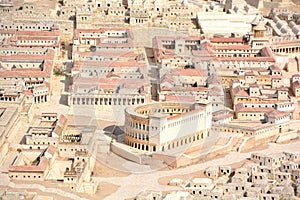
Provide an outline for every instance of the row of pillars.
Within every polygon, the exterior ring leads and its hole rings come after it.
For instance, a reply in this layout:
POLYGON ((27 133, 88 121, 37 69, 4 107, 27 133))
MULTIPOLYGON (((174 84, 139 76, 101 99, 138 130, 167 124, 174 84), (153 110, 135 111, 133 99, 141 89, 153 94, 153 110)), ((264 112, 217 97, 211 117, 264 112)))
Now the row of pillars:
POLYGON ((273 49, 274 52, 285 53, 300 53, 300 47, 281 47, 283 48, 279 48, 273 49))
POLYGON ((48 100, 48 99, 47 95, 42 95, 40 96, 35 96, 34 99, 34 103, 41 103, 49 101, 48 100))
POLYGON ((76 97, 72 99, 73 106, 74 105, 130 105, 141 104, 145 102, 145 100, 143 97, 127 98, 96 98, 80 97, 76 97))
POLYGON ((16 97, 11 97, 3 96, 5 97, 0 97, 0 101, 6 101, 13 102, 17 101, 18 98, 16 97))
POLYGON ((138 143, 129 141, 128 140, 127 145, 128 145, 132 147, 137 149, 146 151, 155 152, 157 151, 157 147, 155 146, 143 144, 138 143))

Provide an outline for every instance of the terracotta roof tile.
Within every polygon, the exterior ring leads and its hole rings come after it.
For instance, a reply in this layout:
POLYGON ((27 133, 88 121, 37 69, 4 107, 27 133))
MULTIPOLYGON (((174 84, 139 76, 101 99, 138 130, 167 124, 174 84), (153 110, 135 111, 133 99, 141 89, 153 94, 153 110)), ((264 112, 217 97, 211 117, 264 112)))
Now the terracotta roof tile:
POLYGON ((238 86, 234 88, 233 87, 232 92, 234 95, 235 96, 249 97, 248 93, 245 91, 239 86, 238 86))
POLYGON ((66 115, 61 114, 59 117, 58 121, 60 125, 61 124, 63 126, 66 124, 67 120, 68 119, 64 116, 66 115))
POLYGON ((289 91, 289 89, 283 86, 280 87, 276 89, 279 91, 289 91))
POLYGON ((53 131, 53 132, 59 136, 62 135, 63 129, 60 125, 56 125, 53 131))
POLYGON ((50 163, 48 159, 46 157, 42 157, 41 156, 40 161, 38 165, 28 166, 15 166, 13 165, 9 166, 9 171, 12 172, 21 172, 19 173, 24 172, 44 172, 46 170, 50 163))
POLYGON ((209 41, 212 43, 243 43, 244 41, 245 40, 241 37, 235 37, 231 38, 209 38, 209 41))
POLYGON ((250 50, 251 48, 251 46, 249 45, 221 45, 217 46, 214 46, 213 49, 218 50, 250 50))
POLYGON ((195 102, 195 97, 191 95, 192 96, 187 96, 171 95, 167 95, 166 97, 166 101, 173 102, 195 102))
POLYGON ((195 69, 185 69, 177 68, 175 69, 171 69, 171 75, 175 75, 179 76, 177 75, 184 76, 208 76, 208 71, 206 70, 202 70, 202 71, 195 69))
POLYGON ((234 117, 233 116, 233 114, 232 113, 228 113, 228 114, 218 116, 212 117, 212 119, 214 122, 225 119, 230 118, 234 117))
POLYGON ((292 75, 293 79, 295 77, 300 77, 300 74, 296 74, 292 75))
POLYGON ((45 152, 46 152, 53 156, 54 154, 57 150, 57 148, 52 145, 49 145, 45 152))
POLYGON ((290 115, 288 112, 276 110, 273 110, 271 111, 267 113, 266 112, 266 116, 272 118, 276 118, 285 117, 290 115))
POLYGON ((270 65, 270 70, 275 71, 281 71, 281 69, 276 65, 272 65, 271 67, 270 65))
POLYGON ((243 112, 254 112, 258 113, 256 112, 260 113, 262 112, 264 113, 269 112, 273 110, 274 110, 274 108, 266 107, 268 108, 263 107, 259 108, 260 107, 244 107, 237 110, 236 108, 236 112, 238 113, 243 112))

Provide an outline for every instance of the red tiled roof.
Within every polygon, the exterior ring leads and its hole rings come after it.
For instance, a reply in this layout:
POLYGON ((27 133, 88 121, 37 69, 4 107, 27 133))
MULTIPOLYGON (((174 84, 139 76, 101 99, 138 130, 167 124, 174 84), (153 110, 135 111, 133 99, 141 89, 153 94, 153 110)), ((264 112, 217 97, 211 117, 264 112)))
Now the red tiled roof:
POLYGON ((236 109, 237 114, 238 113, 245 112, 253 112, 264 113, 269 112, 275 109, 270 107, 265 108, 267 107, 260 107, 262 108, 256 107, 242 107, 244 108, 236 109))
POLYGON ((4 34, 6 33, 13 34, 17 36, 34 36, 32 37, 37 36, 52 36, 52 37, 56 36, 56 37, 60 36, 60 32, 59 30, 51 31, 44 31, 38 30, 34 31, 36 30, 31 31, 21 30, 0 30, 0 33, 4 33, 4 34))
POLYGON ((101 78, 87 78, 79 77, 74 80, 73 88, 72 88, 75 93, 78 87, 79 88, 83 88, 90 89, 96 87, 100 89, 109 90, 116 90, 119 86, 122 87, 129 89, 138 89, 143 86, 145 86, 148 84, 147 80, 143 79, 129 79, 101 78))
POLYGON ((210 42, 215 43, 242 43, 244 42, 243 38, 233 37, 235 38, 209 38, 210 42))
POLYGON ((170 89, 173 91, 184 91, 182 92, 191 91, 195 91, 208 92, 208 88, 206 87, 200 87, 202 86, 195 87, 187 86, 189 87, 179 86, 175 86, 170 89))
POLYGON ((221 83, 220 78, 215 75, 211 75, 213 76, 209 76, 207 80, 207 83, 210 84, 220 84, 221 83))
POLYGON ((275 71, 281 71, 281 69, 276 65, 272 65, 271 67, 270 65, 270 70, 275 71))
POLYGON ((232 88, 232 92, 234 95, 235 96, 249 97, 248 93, 242 89, 240 88, 242 87, 238 86, 234 88, 232 88))
POLYGON ((172 95, 167 95, 166 97, 166 101, 173 102, 195 102, 195 97, 191 95, 192 96, 184 96, 174 95, 170 94, 172 95))
POLYGON ((218 50, 250 50, 251 48, 251 46, 249 45, 221 45, 217 46, 214 46, 213 49, 218 50))
POLYGON ((219 87, 215 86, 209 89, 209 95, 223 95, 223 92, 219 87))
POLYGON ((268 47, 263 47, 261 50, 264 55, 264 56, 269 57, 275 58, 274 57, 272 50, 268 47))
POLYGON ((254 76, 254 75, 253 71, 249 71, 251 72, 245 72, 245 76, 254 76))
POLYGON ((57 148, 52 145, 49 145, 45 152, 46 152, 53 156, 54 154, 57 150, 57 148))
POLYGON ((188 76, 206 76, 208 75, 208 71, 206 70, 202 70, 202 71, 195 69, 185 69, 177 68, 175 69, 171 69, 171 74, 173 75, 188 76))
POLYGON ((271 79, 282 79, 282 76, 280 75, 273 75, 272 74, 271 79))
POLYGON ((44 61, 44 69, 42 72, 40 69, 34 68, 21 68, 23 69, 18 68, 14 68, 10 70, 0 70, 0 77, 46 77, 50 77, 52 72, 53 64, 54 53, 53 50, 48 50, 46 55, 20 55, 4 56, 0 56, 0 61, 7 60, 39 60, 44 61))
POLYGON ((232 113, 228 113, 228 114, 218 116, 212 117, 212 119, 214 122, 225 119, 230 118, 234 117, 233 116, 233 114, 232 113))
POLYGON ((288 88, 287 88, 283 86, 282 86, 278 88, 277 89, 277 90, 282 91, 289 91, 288 88))
POLYGON ((112 72, 111 72, 107 74, 106 78, 121 78, 121 76, 112 72))
POLYGON ((33 96, 33 94, 31 90, 25 90, 22 92, 26 95, 33 96))
POLYGON ((64 116, 66 115, 61 114, 59 117, 58 122, 63 126, 66 124, 67 120, 68 119, 64 116))
POLYGON ((276 118, 284 117, 289 116, 289 113, 284 111, 274 110, 271 111, 267 113, 266 114, 267 117, 276 118))
POLYGON ((81 56, 99 56, 108 57, 112 57, 116 56, 120 58, 134 58, 139 55, 138 54, 131 50, 123 50, 117 49, 113 51, 111 50, 98 50, 95 52, 89 52, 91 51, 85 52, 75 52, 81 56))
POLYGON ((12 172, 44 172, 46 170, 50 163, 48 159, 46 157, 42 157, 41 156, 40 161, 38 165, 30 166, 15 166, 13 165, 9 166, 9 171, 12 172))
POLYGON ((56 125, 53 131, 53 132, 59 136, 62 134, 63 129, 60 125, 56 125))
POLYGON ((73 71, 79 71, 81 66, 87 67, 91 66, 92 67, 145 67, 147 66, 146 62, 138 62, 134 60, 131 60, 127 61, 76 61, 74 62, 73 71))
POLYGON ((216 57, 215 60, 224 61, 244 61, 261 62, 274 62, 276 61, 274 57, 216 57))

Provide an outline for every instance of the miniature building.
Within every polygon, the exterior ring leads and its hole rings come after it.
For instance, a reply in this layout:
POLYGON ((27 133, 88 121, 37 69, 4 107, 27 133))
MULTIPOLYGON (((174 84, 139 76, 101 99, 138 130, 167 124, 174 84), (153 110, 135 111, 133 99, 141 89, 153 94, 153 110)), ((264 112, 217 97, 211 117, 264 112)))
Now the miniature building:
MULTIPOLYGON (((299 174, 298 163, 290 161, 292 155, 288 153, 271 154, 267 155, 258 153, 251 153, 251 161, 244 164, 244 165, 233 170, 233 176, 229 178, 224 176, 220 178, 227 178, 223 180, 217 179, 220 169, 227 169, 229 168, 224 166, 216 167, 211 167, 206 169, 205 173, 209 178, 195 178, 187 180, 187 184, 182 187, 182 191, 186 191, 190 194, 192 198, 201 199, 250 199, 266 199, 270 200, 279 199, 292 199, 299 195, 299 174)), ((173 192, 171 198, 180 197, 180 195, 174 196, 173 192)), ((153 196, 148 196, 149 198, 153 198, 153 196)))
POLYGON ((211 179, 207 178, 194 178, 192 181, 185 186, 185 190, 192 194, 196 196, 202 196, 207 195, 211 192, 214 187, 214 186, 211 179))
POLYGON ((213 108, 213 112, 223 109, 224 92, 219 80, 215 73, 214 60, 202 43, 203 38, 199 37, 153 37, 154 57, 156 62, 161 68, 159 71, 159 84, 153 84, 157 91, 156 100, 161 101, 172 101, 195 102, 200 102, 204 99, 212 101, 213 108))
POLYGON ((288 161, 294 162, 298 162, 300 160, 300 156, 299 152, 292 152, 294 153, 288 152, 284 152, 284 153, 286 156, 288 161))
POLYGON ((94 138, 95 127, 78 128, 76 127, 68 126, 68 128, 60 135, 58 147, 59 151, 59 155, 62 157, 75 157, 76 152, 93 152, 95 142, 93 138, 94 138))
MULTIPOLYGON (((71 107, 86 108, 107 114, 111 112, 121 118, 121 124, 125 126, 124 147, 139 155, 142 161, 163 157, 165 162, 173 157, 179 160, 175 165, 196 163, 205 152, 199 150, 203 142, 216 136, 215 146, 210 146, 209 156, 232 150, 241 151, 269 142, 281 142, 298 137, 297 130, 290 129, 290 121, 298 117, 297 108, 297 99, 300 95, 300 75, 296 74, 292 76, 289 84, 286 76, 291 74, 284 71, 300 64, 297 55, 300 51, 300 15, 297 10, 296 0, 292 3, 287 0, 216 0, 212 1, 164 0, 74 0, 46 1, 41 3, 37 1, 0 0, 0 147, 22 150, 9 168, 8 176, 13 180, 60 181, 73 191, 95 194, 98 182, 92 177, 97 150, 96 127, 73 124, 63 115, 59 116, 55 113, 45 113, 25 132, 25 144, 11 145, 6 141, 19 116, 31 121, 35 108, 40 109, 39 103, 53 106, 51 101, 53 72, 64 72, 63 65, 68 67, 66 73, 71 83, 65 84, 68 97, 68 103, 71 107), (173 156, 189 144, 192 148, 180 155, 173 156), (266 19, 264 17, 269 8, 273 8, 266 19), (296 13, 287 9, 291 4, 296 13), (290 97, 290 90, 295 97, 290 97), (296 63, 288 64, 295 59, 296 63)), ((152 191, 139 194, 139 199, 252 199, 292 199, 300 195, 299 163, 300 157, 297 153, 285 153, 273 155, 251 154, 251 163, 232 171, 230 166, 211 167, 204 172, 209 178, 195 178, 188 182, 175 180, 171 184, 184 187, 183 191, 178 191, 168 194, 152 191)), ((25 192, 14 198, 40 198, 25 192)), ((0 198, 9 196, 0 192, 0 198)), ((6 157, 1 151, 0 159, 6 157)))
POLYGON ((210 135, 211 119, 211 103, 195 103, 197 104, 189 103, 154 103, 152 104, 148 104, 141 106, 130 107, 125 110, 125 135, 124 140, 126 144, 134 148, 151 152, 160 151, 166 151, 200 140, 209 136, 210 135))
POLYGON ((220 171, 220 174, 224 176, 225 174, 225 176, 229 176, 231 173, 231 167, 229 166, 221 166, 219 167, 220 171))
POLYGON ((73 84, 70 88, 69 105, 74 106, 94 106, 101 110, 110 110, 114 109, 120 111, 122 116, 126 106, 147 103, 150 99, 150 81, 148 77, 147 64, 144 51, 133 46, 133 35, 131 29, 121 28, 110 29, 108 28, 91 30, 89 29, 77 29, 75 32, 73 51, 74 65, 72 69, 73 80, 73 84))
POLYGON ((297 74, 296 74, 292 76, 291 81, 291 88, 293 92, 295 97, 299 97, 300 95, 300 76, 297 74))
POLYGON ((57 147, 60 135, 61 135, 66 123, 66 118, 63 114, 58 117, 56 113, 42 113, 42 115, 38 126, 31 126, 27 132, 25 136, 25 143, 29 149, 45 149, 47 146, 52 145, 56 147, 57 147))
POLYGON ((49 146, 49 147, 41 152, 36 152, 37 157, 31 156, 33 157, 28 158, 29 156, 24 153, 21 152, 17 157, 14 162, 9 168, 9 176, 11 179, 24 180, 37 180, 41 181, 45 180, 50 168, 52 167, 53 163, 53 162, 57 156, 57 150, 54 146, 49 146))
POLYGON ((94 155, 97 150, 95 143, 95 127, 80 127, 72 126, 64 115, 57 116, 57 113, 42 113, 41 117, 36 121, 34 126, 30 126, 25 136, 25 144, 22 144, 23 150, 18 156, 9 168, 9 177, 13 179, 30 180, 61 181, 73 191, 95 194, 98 185, 96 180, 92 177, 92 173, 95 163, 95 159, 94 155))
POLYGON ((217 179, 219 176, 219 168, 215 167, 211 167, 205 170, 205 172, 206 176, 212 179, 217 179))

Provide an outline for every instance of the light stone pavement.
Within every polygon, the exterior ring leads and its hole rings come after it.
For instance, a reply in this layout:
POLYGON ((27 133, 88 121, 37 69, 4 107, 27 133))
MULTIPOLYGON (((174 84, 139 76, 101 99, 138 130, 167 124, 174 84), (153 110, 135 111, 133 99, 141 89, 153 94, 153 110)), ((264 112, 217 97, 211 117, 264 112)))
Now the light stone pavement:
MULTIPOLYGON (((107 178, 101 177, 97 177, 98 182, 106 182, 114 184, 119 186, 118 190, 114 193, 104 199, 110 200, 132 198, 141 192, 145 190, 158 190, 162 191, 177 190, 181 188, 172 186, 165 185, 161 185, 157 182, 160 178, 168 176, 181 175, 188 174, 203 170, 210 166, 229 165, 243 161, 251 156, 251 152, 243 153, 231 152, 223 157, 212 160, 202 163, 197 164, 183 168, 176 169, 168 171, 157 171, 149 173, 141 174, 132 174, 128 176, 124 177, 111 177, 107 178)), ((278 153, 286 151, 295 152, 300 152, 300 142, 299 140, 285 144, 280 144, 270 143, 266 149, 258 151, 253 151, 253 152, 272 153, 278 153)))
POLYGON ((63 91, 64 93, 65 77, 63 76, 53 76, 52 81, 52 89, 50 99, 48 102, 41 104, 36 104, 36 108, 35 113, 36 115, 40 115, 43 113, 55 112, 59 114, 67 114, 69 111, 69 107, 65 104, 67 103, 66 98, 65 96, 62 96, 63 91))

